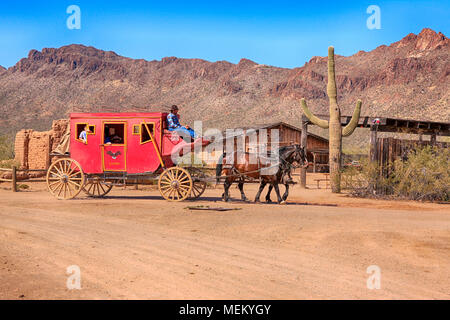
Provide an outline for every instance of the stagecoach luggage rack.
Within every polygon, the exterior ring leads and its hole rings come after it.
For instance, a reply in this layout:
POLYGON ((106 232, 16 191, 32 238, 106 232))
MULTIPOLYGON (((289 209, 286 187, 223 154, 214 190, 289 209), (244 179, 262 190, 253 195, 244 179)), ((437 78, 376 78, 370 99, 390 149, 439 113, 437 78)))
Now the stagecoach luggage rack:
POLYGON ((70 157, 70 152, 67 152, 63 154, 59 153, 55 153, 53 152, 48 155, 51 157, 70 157))

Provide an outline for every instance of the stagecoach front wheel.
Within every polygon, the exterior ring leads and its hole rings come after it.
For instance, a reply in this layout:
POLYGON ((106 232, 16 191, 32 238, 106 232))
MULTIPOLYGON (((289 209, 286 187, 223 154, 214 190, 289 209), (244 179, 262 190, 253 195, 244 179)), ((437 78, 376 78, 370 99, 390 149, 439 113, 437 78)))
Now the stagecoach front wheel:
POLYGON ((172 201, 181 201, 186 199, 191 193, 193 184, 191 176, 188 171, 182 168, 178 167, 174 167, 167 169, 161 174, 159 178, 158 185, 161 195, 167 200, 172 201))
POLYGON ((76 197, 82 189, 85 181, 85 177, 81 167, 77 161, 70 159, 59 159, 48 168, 46 179, 48 188, 50 193, 59 199, 66 200, 76 197))
POLYGON ((89 196, 95 198, 99 198, 103 197, 110 192, 113 186, 104 184, 104 181, 97 176, 93 176, 95 177, 88 177, 86 182, 83 188, 83 191, 89 196))

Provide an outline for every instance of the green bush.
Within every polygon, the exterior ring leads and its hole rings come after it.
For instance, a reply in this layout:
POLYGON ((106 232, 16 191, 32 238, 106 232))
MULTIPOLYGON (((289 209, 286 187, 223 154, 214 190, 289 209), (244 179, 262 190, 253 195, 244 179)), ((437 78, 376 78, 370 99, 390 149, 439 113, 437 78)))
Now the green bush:
POLYGON ((207 165, 201 158, 201 156, 193 152, 191 152, 182 156, 177 164, 181 167, 196 167, 201 168, 207 165))
POLYGON ((0 167, 2 168, 6 168, 10 169, 14 166, 18 168, 20 167, 20 163, 17 161, 13 159, 10 159, 6 160, 0 160, 0 167))
POLYGON ((12 159, 14 156, 14 146, 11 138, 10 138, 6 136, 0 136, 0 160, 5 160, 12 159))
POLYGON ((342 189, 350 190, 351 194, 362 197, 378 195, 382 189, 386 192, 392 184, 392 176, 385 176, 380 174, 381 170, 380 166, 376 163, 371 162, 366 159, 360 160, 360 166, 356 167, 350 166, 343 170, 342 179, 342 189))
POLYGON ((450 201, 450 168, 449 164, 450 156, 450 148, 439 148, 427 146, 422 148, 418 148, 410 152, 406 161, 397 160, 394 164, 394 170, 392 175, 393 181, 393 194, 405 197, 416 200, 427 200, 450 201))
POLYGON ((383 174, 379 165, 368 161, 362 161, 360 169, 352 167, 345 169, 343 173, 343 188, 350 190, 351 195, 363 197, 384 196, 388 195, 400 198, 418 200, 441 201, 447 202, 450 201, 450 168, 449 164, 450 156, 450 149, 427 146, 413 150, 409 153, 406 162, 399 159, 392 163, 386 168, 383 174))

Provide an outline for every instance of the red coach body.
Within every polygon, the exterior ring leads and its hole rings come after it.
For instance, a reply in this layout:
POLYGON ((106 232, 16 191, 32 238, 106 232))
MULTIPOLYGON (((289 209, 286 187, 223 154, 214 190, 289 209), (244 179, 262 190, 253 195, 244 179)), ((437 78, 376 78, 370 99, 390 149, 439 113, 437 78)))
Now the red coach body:
POLYGON ((71 158, 79 162, 85 173, 92 174, 98 174, 106 172, 149 173, 155 173, 161 166, 172 167, 173 163, 170 156, 173 149, 181 140, 178 135, 165 130, 167 113, 157 112, 153 113, 71 113, 70 118, 71 133, 70 150, 71 158), (114 128, 117 135, 123 140, 119 143, 106 144, 105 140, 109 133, 109 128, 114 128), (78 137, 87 124, 90 128, 86 143, 78 137), (152 133, 149 137, 147 129, 152 133))
POLYGON ((75 197, 82 191, 92 197, 103 197, 108 194, 113 186, 122 186, 140 181, 157 180, 161 195, 166 199, 172 201, 181 201, 189 197, 194 199, 200 197, 206 187, 203 173, 196 168, 190 167, 183 168, 175 165, 172 159, 172 154, 181 156, 185 151, 192 152, 195 145, 206 146, 211 142, 198 137, 195 141, 185 142, 177 133, 166 130, 166 121, 167 113, 159 112, 151 113, 71 113, 70 118, 70 144, 69 157, 65 154, 50 165, 46 178, 49 191, 59 199, 71 199, 75 197))

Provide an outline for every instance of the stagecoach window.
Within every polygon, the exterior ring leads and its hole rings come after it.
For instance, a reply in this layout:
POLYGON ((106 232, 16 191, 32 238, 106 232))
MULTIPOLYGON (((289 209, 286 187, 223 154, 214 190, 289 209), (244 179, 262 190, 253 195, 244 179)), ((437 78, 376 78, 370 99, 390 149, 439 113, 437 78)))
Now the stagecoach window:
MULTIPOLYGON (((81 141, 80 136, 80 135, 88 124, 86 123, 77 123, 76 126, 76 139, 80 141, 81 141)), ((89 132, 86 133, 86 138, 87 136, 88 135, 95 135, 95 125, 89 125, 89 132)))
POLYGON ((107 144, 124 144, 125 142, 125 124, 123 123, 106 123, 104 127, 104 143, 107 144))
POLYGON ((137 125, 133 125, 133 134, 135 135, 139 135, 140 133, 140 127, 138 123, 137 125))
POLYGON ((141 136, 141 143, 146 143, 151 141, 151 137, 148 131, 149 130, 152 136, 153 134, 154 136, 154 124, 152 123, 145 123, 147 124, 142 123, 141 126, 140 130, 141 136), (148 130, 147 131, 146 124, 148 128, 148 130))

